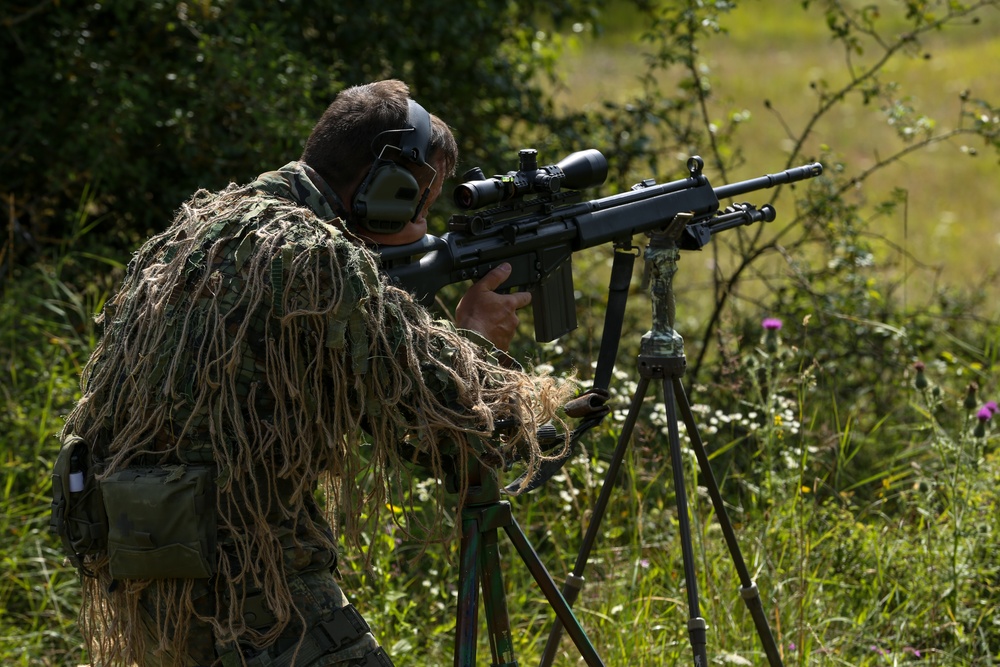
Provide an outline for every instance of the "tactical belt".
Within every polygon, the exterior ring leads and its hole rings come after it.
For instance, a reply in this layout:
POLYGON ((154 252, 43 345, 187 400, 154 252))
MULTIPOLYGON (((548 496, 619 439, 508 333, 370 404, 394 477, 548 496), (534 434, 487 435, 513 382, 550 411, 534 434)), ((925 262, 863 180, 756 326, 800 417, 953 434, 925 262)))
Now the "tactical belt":
MULTIPOLYGON (((334 611, 330 618, 321 620, 310 628, 300 643, 287 649, 275 657, 266 650, 252 656, 244 656, 241 661, 240 649, 234 649, 220 656, 222 667, 289 667, 293 664, 307 666, 320 657, 334 652, 356 641, 371 631, 370 627, 353 605, 349 604, 334 611)), ((393 667, 393 663, 383 649, 380 647, 364 656, 363 662, 355 663, 362 667, 393 667)))

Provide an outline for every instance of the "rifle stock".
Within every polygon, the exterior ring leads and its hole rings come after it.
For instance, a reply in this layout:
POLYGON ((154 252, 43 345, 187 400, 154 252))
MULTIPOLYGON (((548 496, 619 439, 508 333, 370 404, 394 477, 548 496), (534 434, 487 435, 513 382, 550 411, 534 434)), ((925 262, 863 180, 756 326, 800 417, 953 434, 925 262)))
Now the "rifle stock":
MULTIPOLYGON (((572 253, 609 242, 627 244, 635 235, 665 228, 680 212, 693 214, 677 243, 680 249, 700 249, 715 232, 735 226, 774 219, 774 209, 768 205, 757 208, 749 204, 738 204, 719 214, 719 200, 821 175, 822 164, 813 163, 714 189, 702 173, 703 161, 695 156, 688 161, 689 177, 659 185, 649 179, 622 193, 583 202, 579 192, 560 192, 558 179, 563 170, 586 159, 587 178, 606 178, 606 161, 594 150, 574 154, 557 165, 527 171, 522 150, 522 171, 471 183, 486 192, 503 191, 502 184, 532 182, 524 174, 538 180, 537 173, 544 173, 546 190, 529 199, 530 189, 522 189, 506 203, 470 214, 456 214, 449 222, 449 231, 439 237, 429 235, 410 245, 380 248, 382 265, 393 281, 413 294, 423 305, 431 305, 438 291, 452 283, 478 279, 503 262, 510 263, 513 272, 499 290, 526 290, 531 291, 536 341, 552 341, 577 327, 572 271, 572 253), (478 184, 496 182, 497 188, 488 190, 478 184)), ((586 181, 575 169, 573 183, 576 188, 586 181)), ((467 186, 461 196, 467 201, 471 200, 467 186)))

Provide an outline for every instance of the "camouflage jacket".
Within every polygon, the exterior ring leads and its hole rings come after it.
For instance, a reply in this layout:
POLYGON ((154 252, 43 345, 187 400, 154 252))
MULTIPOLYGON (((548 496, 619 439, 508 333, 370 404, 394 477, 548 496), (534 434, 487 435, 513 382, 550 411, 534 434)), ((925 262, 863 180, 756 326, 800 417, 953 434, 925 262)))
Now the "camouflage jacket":
MULTIPOLYGON (((67 419, 64 431, 89 441, 107 476, 132 474, 142 466, 207 466, 215 472, 217 547, 207 559, 216 564, 213 578, 137 578, 118 586, 105 559, 88 563, 97 576, 85 581, 85 635, 111 637, 92 647, 96 654, 138 656, 148 647, 147 622, 137 610, 145 597, 157 599, 159 635, 151 640, 166 648, 183 639, 206 581, 216 603, 214 614, 197 618, 211 623, 217 642, 248 639, 260 647, 275 641, 296 619, 295 573, 326 572, 336 563, 336 538, 330 517, 337 517, 349 544, 360 546, 387 523, 410 515, 384 517, 399 491, 413 488, 406 463, 420 460, 440 479, 452 460, 460 471, 470 455, 491 466, 501 465, 512 447, 538 454, 537 424, 553 418, 565 393, 551 380, 498 365, 484 339, 434 319, 404 291, 390 284, 379 268, 378 256, 343 227, 330 203, 335 200, 325 184, 304 164, 293 162, 244 186, 232 185, 217 193, 199 191, 181 207, 170 227, 148 240, 132 258, 121 286, 98 318, 104 331, 82 375, 83 396, 67 419), (242 603, 249 590, 267 602, 276 620, 262 636, 247 623, 242 603), (520 431, 494 439, 494 423, 518 423, 520 431)), ((456 498, 438 484, 428 487, 439 512, 452 512, 456 498)), ((440 515, 415 527, 441 529, 440 515)))
MULTIPOLYGON (((155 463, 214 463, 219 466, 220 510, 220 546, 233 550, 241 568, 267 536, 233 545, 246 530, 269 532, 281 542, 287 567, 297 571, 329 567, 334 560, 333 533, 313 497, 321 471, 349 480, 365 466, 386 467, 386 454, 373 449, 366 463, 358 463, 356 449, 373 440, 354 433, 367 430, 374 438, 421 444, 406 433, 427 431, 422 400, 434 395, 438 409, 462 431, 490 432, 483 414, 461 403, 468 379, 451 368, 454 354, 477 336, 462 331, 463 344, 456 342, 454 327, 428 319, 383 281, 375 255, 344 229, 330 203, 328 186, 305 164, 293 162, 242 187, 232 186, 221 193, 200 192, 187 204, 169 229, 149 240, 131 260, 123 286, 101 315, 106 331, 84 374, 84 399, 67 421, 68 430, 86 435, 115 467, 155 463), (267 517, 255 526, 246 526, 246 511, 225 503, 256 505, 267 517), (430 331, 415 339, 412 328, 430 331), (423 398, 414 398, 415 388, 422 388, 423 398)), ((482 348, 477 355, 492 363, 482 348)))

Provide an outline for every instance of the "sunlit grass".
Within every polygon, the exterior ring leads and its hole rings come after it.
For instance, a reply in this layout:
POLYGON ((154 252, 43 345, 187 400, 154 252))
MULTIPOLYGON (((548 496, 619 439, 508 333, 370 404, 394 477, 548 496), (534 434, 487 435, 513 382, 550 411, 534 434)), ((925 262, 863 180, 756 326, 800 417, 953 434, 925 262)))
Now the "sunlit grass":
MULTIPOLYGON (((744 3, 721 20, 726 32, 702 43, 698 56, 707 67, 713 86, 711 108, 721 122, 729 110, 747 110, 752 118, 736 139, 748 162, 729 175, 731 180, 749 178, 781 167, 793 142, 785 128, 799 133, 819 104, 811 84, 825 80, 834 90, 850 80, 842 47, 831 40, 817 2, 805 11, 799 2, 789 1, 744 3)), ((894 187, 907 191, 907 206, 890 217, 875 220, 871 232, 885 237, 892 246, 911 254, 905 267, 932 266, 947 283, 966 287, 979 284, 988 273, 1000 271, 1000 173, 996 156, 976 145, 957 140, 916 152, 876 174, 856 196, 874 205, 894 187)), ((1000 59, 1000 12, 984 11, 979 24, 963 21, 927 38, 918 52, 893 58, 885 72, 922 113, 934 119, 940 128, 955 128, 959 122, 960 95, 967 91, 972 99, 1000 100, 1000 84, 995 65, 1000 59)), ((639 74, 644 71, 643 45, 637 37, 641 26, 629 25, 627 5, 618 5, 613 13, 612 36, 594 41, 584 33, 577 34, 559 72, 564 84, 555 94, 561 105, 573 109, 595 104, 605 98, 624 101, 640 92, 639 74)), ((903 148, 875 101, 868 105, 848 97, 817 125, 805 144, 802 159, 818 155, 821 144, 828 146, 857 172, 868 168, 877 160, 903 148)), ((889 2, 879 23, 897 32, 906 25, 897 6, 889 2)), ((853 56, 855 65, 871 62, 879 53, 873 43, 863 43, 865 53, 853 56)), ((926 296, 929 280, 925 277, 908 286, 914 297, 926 296)), ((705 276, 695 272, 691 283, 701 284, 705 276)), ((664 155, 672 154, 674 147, 664 146, 664 155)))

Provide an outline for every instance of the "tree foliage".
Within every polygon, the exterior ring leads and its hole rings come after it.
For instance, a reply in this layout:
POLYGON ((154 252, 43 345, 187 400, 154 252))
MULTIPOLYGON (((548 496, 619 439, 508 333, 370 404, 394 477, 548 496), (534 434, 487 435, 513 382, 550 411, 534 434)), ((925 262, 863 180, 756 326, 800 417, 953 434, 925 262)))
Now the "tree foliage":
MULTIPOLYGON (((724 182, 747 161, 740 141, 754 120, 717 92, 705 45, 724 33, 735 2, 634 2, 630 9, 639 19, 646 68, 636 72, 638 92, 626 99, 597 100, 583 108, 557 110, 551 90, 557 89, 562 26, 574 23, 601 32, 601 0, 559 0, 544 17, 530 3, 346 2, 324 11, 300 0, 278 2, 162 1, 70 4, 40 0, 4 10, 0 69, 14 94, 0 104, 0 191, 7 205, 9 234, 0 261, 0 275, 24 250, 76 238, 80 215, 99 221, 100 242, 119 258, 166 219, 194 189, 245 181, 298 155, 302 141, 329 100, 346 85, 395 75, 409 82, 416 97, 454 126, 466 163, 511 167, 516 148, 532 144, 551 162, 573 149, 599 147, 612 164, 607 187, 621 190, 641 178, 665 179, 684 175, 676 155, 702 154, 715 182, 724 182)), ((724 234, 707 249, 714 264, 710 301, 696 330, 686 332, 691 377, 725 383, 728 356, 739 354, 741 341, 752 340, 757 312, 777 312, 814 326, 798 331, 848 401, 897 372, 941 338, 990 325, 969 315, 971 302, 943 295, 913 318, 896 300, 901 278, 879 272, 870 222, 905 205, 905 190, 856 195, 872 176, 911 153, 960 138, 983 149, 997 149, 1000 112, 993 102, 965 94, 958 101, 958 121, 949 126, 925 115, 894 78, 896 61, 925 58, 924 40, 958 25, 974 28, 984 13, 998 9, 998 0, 904 2, 858 6, 833 0, 812 0, 801 7, 823 22, 830 40, 844 52, 839 76, 811 81, 811 99, 766 101, 767 110, 786 132, 785 166, 819 158, 828 166, 824 177, 797 189, 774 230, 760 225, 724 234), (880 111, 887 133, 896 136, 895 148, 862 169, 816 137, 821 123, 849 99, 880 111), (783 119, 792 103, 814 109, 796 127, 783 119), (857 340, 868 353, 861 361, 846 340, 857 340), (886 335, 904 322, 910 325, 906 335, 886 335), (766 298, 744 287, 764 285, 766 298), (706 371, 707 359, 723 361, 706 371)), ((581 318, 595 334, 605 286, 600 259, 583 259, 577 287, 596 307, 581 318)), ((597 351, 571 342, 561 363, 585 370, 597 351)), ((646 311, 642 305, 625 330, 643 330, 646 311)))
MULTIPOLYGON (((551 63, 552 48, 539 33, 539 18, 526 2, 375 2, 352 0, 325 7, 300 0, 242 2, 117 0, 113 2, 64 3, 39 0, 30 4, 9 3, 0 18, 0 68, 8 95, 0 107, 0 192, 15 211, 21 230, 37 242, 65 233, 61 211, 74 209, 84 186, 96 187, 95 210, 109 212, 125 247, 163 224, 170 214, 196 187, 218 188, 231 181, 248 182, 259 172, 296 158, 311 127, 337 91, 346 86, 392 76, 408 81, 415 97, 452 125, 471 159, 510 148, 511 126, 521 117, 544 124, 552 115, 538 82, 551 63)), ((588 12, 592 0, 564 0, 548 4, 558 18, 588 12)))

